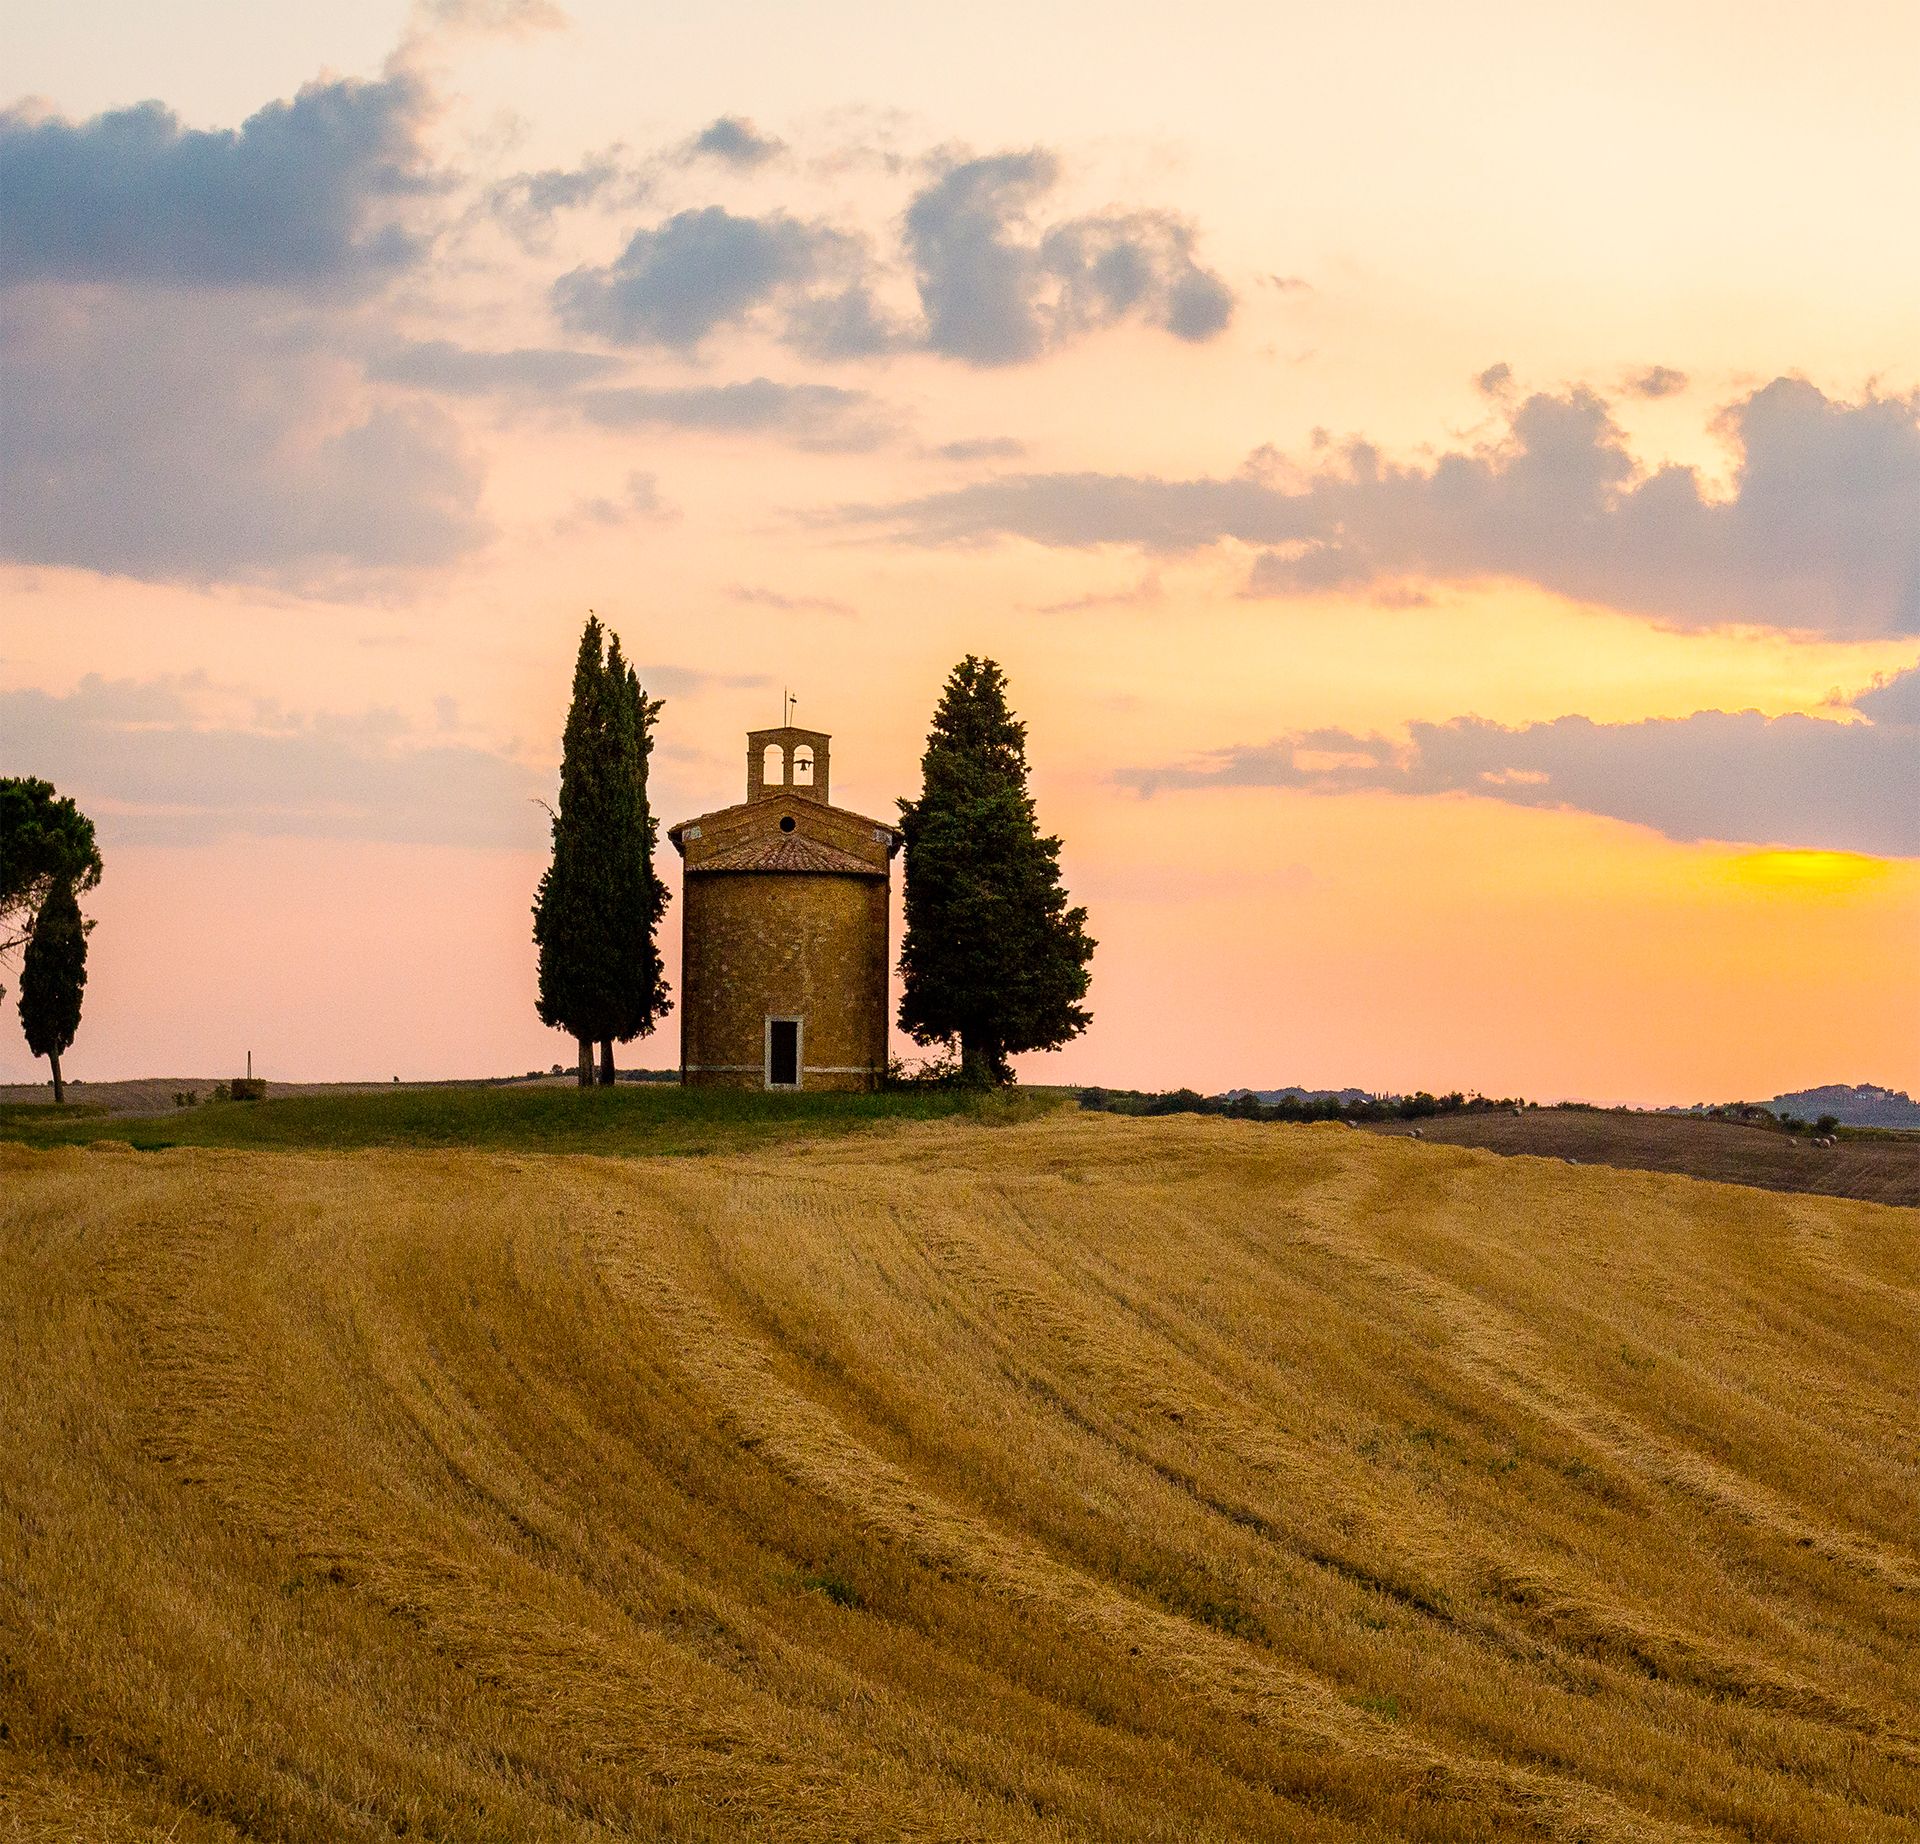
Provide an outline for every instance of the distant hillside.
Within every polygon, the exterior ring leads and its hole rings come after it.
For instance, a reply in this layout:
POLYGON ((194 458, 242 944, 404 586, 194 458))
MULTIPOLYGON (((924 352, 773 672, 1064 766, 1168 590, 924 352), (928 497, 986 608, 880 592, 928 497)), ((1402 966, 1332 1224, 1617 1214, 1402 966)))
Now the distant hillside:
MULTIPOLYGON (((1436 1116, 1418 1122, 1425 1140, 1480 1148, 1500 1154, 1556 1158, 1573 1163, 1682 1174, 1699 1179, 1784 1191, 1809 1192, 1920 1209, 1920 1135, 1844 1133, 1834 1144, 1816 1144, 1812 1132, 1788 1133, 1771 1124, 1692 1113, 1549 1107, 1436 1116)), ((1381 1134, 1405 1134, 1412 1123, 1397 1120, 1362 1123, 1381 1134)))
POLYGON ((1334 1100, 1344 1105, 1375 1099, 1371 1092, 1355 1088, 1346 1088, 1335 1090, 1286 1087, 1264 1090, 1237 1088, 1225 1092, 1228 1100, 1251 1096, 1266 1105, 1273 1105, 1283 1100, 1311 1101, 1334 1100))
POLYGON ((1842 1125, 1870 1127, 1920 1129, 1920 1106, 1905 1093, 1870 1084, 1853 1085, 1828 1085, 1780 1095, 1763 1105, 1776 1114, 1791 1113, 1802 1119, 1815 1119, 1824 1114, 1832 1114, 1842 1125))

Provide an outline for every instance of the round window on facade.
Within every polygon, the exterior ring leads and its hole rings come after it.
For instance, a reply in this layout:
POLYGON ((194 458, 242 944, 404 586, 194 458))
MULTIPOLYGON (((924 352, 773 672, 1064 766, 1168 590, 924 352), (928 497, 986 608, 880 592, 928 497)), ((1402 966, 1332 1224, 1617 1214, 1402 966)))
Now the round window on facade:
POLYGON ((782 817, 779 823, 781 830, 786 833, 794 832, 796 825, 796 821, 790 814, 782 817))

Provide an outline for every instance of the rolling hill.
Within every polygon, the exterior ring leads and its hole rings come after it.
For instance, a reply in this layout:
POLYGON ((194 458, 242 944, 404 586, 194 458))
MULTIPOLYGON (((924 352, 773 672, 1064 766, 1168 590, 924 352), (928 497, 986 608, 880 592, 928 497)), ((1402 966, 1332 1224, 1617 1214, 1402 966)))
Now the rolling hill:
POLYGON ((1019 1124, 928 1121, 677 1160, 494 1151, 0 1148, 0 1832, 86 1839, 683 1839, 1896 1840, 1920 1825, 1919 1212, 1317 1128, 1062 1113, 1019 1124))

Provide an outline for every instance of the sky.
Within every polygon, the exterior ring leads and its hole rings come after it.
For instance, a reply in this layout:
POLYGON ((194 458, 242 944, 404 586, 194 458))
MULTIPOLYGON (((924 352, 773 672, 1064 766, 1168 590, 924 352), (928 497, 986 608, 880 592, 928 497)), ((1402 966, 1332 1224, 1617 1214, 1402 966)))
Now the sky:
MULTIPOLYGON (((1422 4, 882 6, 440 0, 277 10, 230 0, 79 1, 9 14, 0 44, 0 773, 44 775, 95 817, 105 860, 74 1076, 260 1073, 283 1080, 503 1074, 572 1059, 534 1014, 530 922, 579 627, 595 609, 664 702, 650 791, 666 824, 742 796, 746 730, 796 717, 833 735, 834 799, 883 818, 910 794, 940 682, 964 653, 998 658, 1028 729, 1035 797, 1098 946, 1086 1036, 1019 1064, 1025 1080, 1124 1085, 1421 1087, 1665 1106, 1864 1080, 1920 1091, 1920 247, 1910 229, 1920 15, 1903 3, 1422 4)), ((0 1029, 0 1081, 43 1077, 9 1016, 0 1029)), ((623 1061, 676 1063, 676 1019, 623 1061)))

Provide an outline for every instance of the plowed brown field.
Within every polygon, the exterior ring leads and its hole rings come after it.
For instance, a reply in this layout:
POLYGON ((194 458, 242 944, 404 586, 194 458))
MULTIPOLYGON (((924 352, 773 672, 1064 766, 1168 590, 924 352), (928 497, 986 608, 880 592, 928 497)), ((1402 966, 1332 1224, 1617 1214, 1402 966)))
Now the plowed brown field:
POLYGON ((746 1155, 666 1161, 443 1153, 0 1150, 0 1833, 87 1839, 1767 1839, 1829 1844, 1913 1838, 1920 1814, 1920 1213, 1317 1129, 1062 1114, 1022 1126, 921 1125, 746 1155))
MULTIPOLYGON (((1519 1115, 1489 1111, 1437 1117, 1417 1123, 1424 1139, 1506 1153, 1548 1157, 1634 1169, 1672 1172, 1715 1181, 1847 1197, 1909 1207, 1920 1206, 1920 1134, 1843 1138, 1831 1146, 1818 1146, 1810 1135, 1797 1136, 1730 1121, 1616 1110, 1540 1108, 1519 1115)), ((1376 1133, 1408 1135, 1409 1124, 1396 1122, 1372 1127, 1376 1133)))

